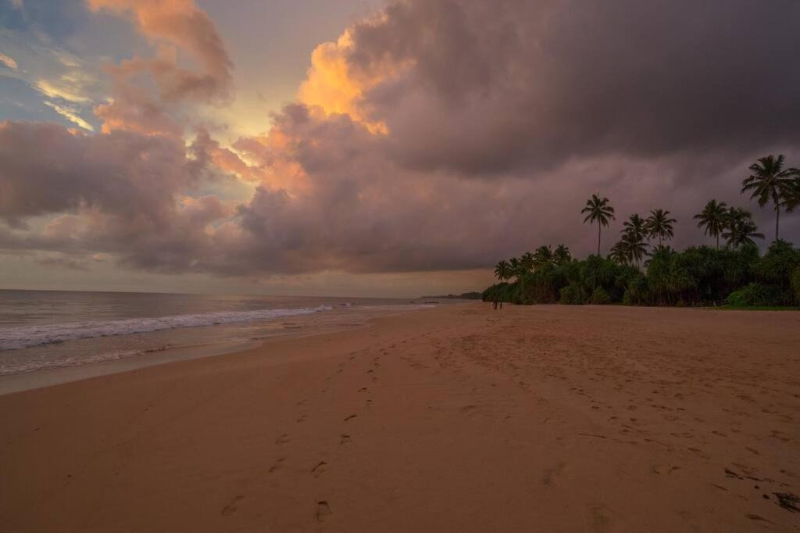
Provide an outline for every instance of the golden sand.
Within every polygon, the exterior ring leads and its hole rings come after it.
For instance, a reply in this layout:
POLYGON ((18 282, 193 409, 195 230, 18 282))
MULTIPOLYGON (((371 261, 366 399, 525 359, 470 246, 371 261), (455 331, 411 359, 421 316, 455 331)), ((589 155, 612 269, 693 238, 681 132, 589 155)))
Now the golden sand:
POLYGON ((449 532, 572 532, 595 531, 666 532, 799 531, 800 512, 791 512, 791 495, 800 493, 800 312, 734 312, 686 309, 539 306, 492 311, 490 305, 477 303, 432 309, 374 320, 369 328, 273 342, 247 352, 173 363, 0 397, 0 530, 11 532, 214 531, 449 532))

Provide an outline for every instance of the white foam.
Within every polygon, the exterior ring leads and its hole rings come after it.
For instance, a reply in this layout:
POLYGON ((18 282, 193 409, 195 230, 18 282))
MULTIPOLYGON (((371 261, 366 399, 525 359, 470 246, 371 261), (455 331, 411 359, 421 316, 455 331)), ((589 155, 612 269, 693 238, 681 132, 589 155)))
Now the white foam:
POLYGON ((0 328, 0 350, 13 350, 62 342, 71 340, 134 334, 170 329, 209 326, 240 322, 249 322, 291 316, 303 315, 332 310, 331 306, 321 306, 314 308, 278 309, 181 315, 152 318, 142 318, 107 321, 94 321, 6 328, 0 328))

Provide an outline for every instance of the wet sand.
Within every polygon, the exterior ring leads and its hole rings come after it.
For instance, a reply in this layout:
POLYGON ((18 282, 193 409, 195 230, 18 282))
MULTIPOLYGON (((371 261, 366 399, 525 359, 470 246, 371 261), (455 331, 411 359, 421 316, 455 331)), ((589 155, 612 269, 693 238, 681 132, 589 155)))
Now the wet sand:
POLYGON ((476 303, 427 310, 373 320, 369 327, 296 339, 274 340, 245 352, 144 368, 0 397, 0 531, 348 531, 352 532, 459 531, 655 531, 800 531, 800 511, 790 495, 800 495, 800 313, 608 307, 538 306, 491 311, 491 305, 476 303))

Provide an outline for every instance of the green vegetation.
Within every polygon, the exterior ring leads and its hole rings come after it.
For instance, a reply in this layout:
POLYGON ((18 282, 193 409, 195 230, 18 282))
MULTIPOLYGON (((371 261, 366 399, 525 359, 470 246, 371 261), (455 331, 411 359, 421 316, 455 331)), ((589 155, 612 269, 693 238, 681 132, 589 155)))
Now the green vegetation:
POLYGON ((780 211, 791 212, 800 204, 800 169, 783 169, 784 157, 767 156, 749 168, 753 173, 743 181, 742 193, 750 191, 761 207, 771 203, 776 213, 775 239, 762 257, 754 239, 763 239, 749 211, 712 200, 694 218, 705 234, 715 238, 715 247, 701 246, 679 251, 663 244, 674 238, 674 225, 678 222, 664 209, 654 209, 646 219, 632 213, 623 225, 620 240, 612 246, 607 258, 600 255, 602 229, 616 218, 608 198, 592 195, 581 212, 585 215, 584 222, 598 225, 598 253, 581 260, 574 260, 567 246, 559 245, 554 250, 548 245, 496 265, 495 274, 500 282, 486 289, 482 295, 483 301, 499 301, 520 304, 558 303, 570 305, 603 304, 691 306, 712 305, 733 308, 787 308, 800 305, 800 250, 778 238, 780 211), (720 249, 720 238, 724 239, 725 245, 720 249))
POLYGON ((478 300, 482 298, 482 293, 474 291, 458 294, 453 294, 430 296, 424 296, 420 298, 430 300, 435 299, 455 299, 474 300, 478 300))

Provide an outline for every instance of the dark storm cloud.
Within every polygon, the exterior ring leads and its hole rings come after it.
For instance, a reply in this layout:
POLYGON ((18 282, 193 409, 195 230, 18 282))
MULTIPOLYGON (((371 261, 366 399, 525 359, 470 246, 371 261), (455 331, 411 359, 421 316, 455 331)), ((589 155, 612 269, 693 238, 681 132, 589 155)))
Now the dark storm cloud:
POLYGON ((128 132, 93 135, 73 134, 62 126, 54 124, 3 122, 0 126, 0 219, 5 220, 11 229, 0 232, 0 247, 15 250, 52 250, 83 254, 97 252, 113 254, 124 264, 146 269, 175 272, 189 270, 209 246, 208 224, 227 216, 227 209, 217 197, 187 197, 202 181, 217 174, 207 168, 203 151, 203 134, 188 152, 182 141, 164 136, 149 136, 128 132), (43 227, 24 232, 27 221, 43 216, 48 223, 43 227))
MULTIPOLYGON (((677 218, 675 246, 706 242, 691 217, 712 197, 754 210, 763 229, 773 216, 738 194, 749 163, 767 153, 786 153, 792 166, 800 166, 800 73, 791 68, 794 52, 800 48, 800 3, 783 1, 714 0, 706 3, 560 0, 480 2, 447 0, 391 2, 382 16, 355 26, 351 40, 326 47, 313 68, 336 73, 314 79, 321 102, 364 86, 365 94, 330 111, 302 103, 290 104, 272 117, 272 127, 263 135, 242 138, 226 148, 202 129, 187 149, 181 134, 186 128, 161 112, 172 103, 133 91, 113 109, 125 114, 102 116, 111 127, 96 135, 76 134, 56 125, 6 122, 0 128, 0 221, 0 249, 51 252, 66 260, 106 254, 128 267, 163 272, 200 272, 231 276, 256 276, 329 270, 353 272, 416 272, 483 268, 543 244, 568 244, 578 256, 594 250, 596 233, 581 222, 580 209, 592 192, 611 197, 618 219, 604 234, 604 249, 611 247, 626 216, 664 207, 677 218), (233 175, 255 187, 251 198, 231 202, 203 192, 203 183, 221 184, 233 175), (350 69, 341 80, 341 53, 350 69), (385 135, 370 128, 381 122, 388 127, 385 135)), ((783 237, 800 241, 800 216, 782 218, 783 237)), ((201 34, 190 32, 191 42, 202 42, 201 34)))
POLYGON ((0 125, 0 217, 11 219, 75 210, 80 207, 93 208, 123 216, 133 216, 146 213, 151 220, 167 221, 165 209, 176 191, 187 188, 193 178, 182 140, 159 136, 146 136, 124 132, 101 135, 72 134, 63 126, 45 123, 5 122, 0 125))
POLYGON ((390 4, 382 21, 359 24, 353 33, 355 44, 348 59, 356 72, 369 72, 390 64, 412 63, 413 67, 375 87, 365 98, 375 112, 389 127, 394 157, 414 168, 446 168, 466 173, 491 173, 530 167, 554 167, 568 158, 610 153, 649 157, 679 152, 770 150, 774 145, 800 142, 800 70, 792 67, 800 44, 800 2, 785 0, 636 1, 626 0, 551 1, 505 0, 491 2, 409 0, 390 4))

